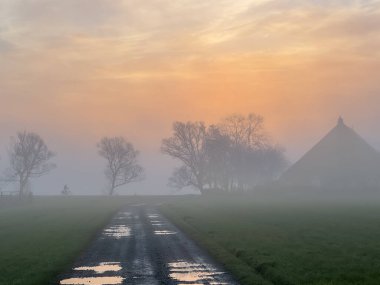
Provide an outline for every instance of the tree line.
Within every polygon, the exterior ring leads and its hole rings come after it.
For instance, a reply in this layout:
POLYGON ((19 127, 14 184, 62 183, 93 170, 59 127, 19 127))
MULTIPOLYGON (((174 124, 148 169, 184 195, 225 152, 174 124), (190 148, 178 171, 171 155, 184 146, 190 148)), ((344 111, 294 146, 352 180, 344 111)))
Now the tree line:
MULTIPOLYGON (((16 137, 12 137, 8 151, 9 159, 9 166, 5 171, 1 181, 8 183, 15 183, 18 187, 17 194, 21 197, 31 194, 29 187, 31 179, 45 175, 57 166, 50 160, 56 155, 49 148, 42 138, 36 133, 23 131, 18 133, 16 137)), ((97 145, 99 155, 103 157, 106 161, 106 167, 104 173, 108 181, 107 194, 111 195, 115 194, 115 189, 129 183, 141 180, 143 177, 143 169, 138 162, 138 157, 139 153, 132 144, 128 142, 122 137, 103 137, 97 145)), ((67 185, 65 185, 62 194, 66 194, 70 193, 67 185)))
POLYGON ((263 122, 263 117, 255 114, 249 114, 248 116, 234 115, 225 118, 219 124, 207 126, 202 122, 174 122, 173 127, 173 133, 171 137, 163 140, 161 150, 164 153, 180 161, 182 165, 175 170, 169 180, 170 185, 179 189, 190 186, 197 188, 201 193, 212 192, 246 192, 258 185, 266 183, 276 178, 288 164, 285 157, 283 148, 272 143, 269 137, 265 132, 263 122))
MULTIPOLYGON (((217 124, 208 126, 202 122, 174 122, 172 130, 172 135, 168 138, 162 140, 161 149, 162 153, 172 157, 180 162, 181 166, 175 169, 169 180, 169 186, 179 189, 186 187, 192 187, 198 189, 201 193, 214 192, 246 192, 258 185, 266 183, 276 178, 287 165, 283 148, 272 143, 264 128, 264 119, 260 116, 252 113, 246 116, 240 115, 230 115, 217 124)), ((16 137, 12 138, 8 151, 9 159, 9 167, 5 170, 2 180, 7 183, 15 183, 18 187, 18 193, 20 197, 27 195, 31 179, 47 174, 57 166, 50 161, 55 155, 38 134, 24 131, 18 133, 16 137)), ((138 161, 139 151, 123 137, 103 137, 97 144, 98 154, 105 159, 106 165, 104 173, 108 183, 107 188, 107 195, 114 195, 117 188, 132 182, 141 181, 144 177, 144 170, 138 161)))

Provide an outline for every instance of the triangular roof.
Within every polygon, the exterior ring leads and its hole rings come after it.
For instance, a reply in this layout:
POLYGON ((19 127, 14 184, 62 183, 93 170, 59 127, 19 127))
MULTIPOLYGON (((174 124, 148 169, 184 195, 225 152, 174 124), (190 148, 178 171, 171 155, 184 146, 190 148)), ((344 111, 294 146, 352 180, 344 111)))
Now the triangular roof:
POLYGON ((362 138, 351 128, 346 125, 341 117, 340 117, 336 126, 320 141, 298 161, 283 174, 279 182, 289 185, 300 186, 309 186, 327 188, 334 188, 359 187, 371 188, 380 186, 380 154, 362 138))

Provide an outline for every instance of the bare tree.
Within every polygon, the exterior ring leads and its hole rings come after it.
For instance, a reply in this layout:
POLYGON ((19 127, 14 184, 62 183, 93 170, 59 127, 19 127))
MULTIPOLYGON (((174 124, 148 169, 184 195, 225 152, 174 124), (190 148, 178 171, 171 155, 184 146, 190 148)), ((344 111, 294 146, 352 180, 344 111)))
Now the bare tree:
POLYGON ((278 174, 286 166, 286 159, 281 148, 271 144, 269 138, 264 134, 263 117, 253 114, 247 116, 235 115, 228 117, 217 126, 213 125, 206 127, 202 122, 190 122, 186 123, 176 122, 173 126, 173 133, 171 137, 163 140, 161 149, 163 153, 167 154, 181 161, 182 165, 174 171, 172 176, 169 180, 169 185, 179 189, 189 186, 199 189, 201 193, 210 192, 226 192, 247 191, 262 183, 275 179, 278 174))
POLYGON ((196 186, 197 184, 196 179, 193 174, 191 170, 187 167, 183 165, 183 166, 180 167, 175 169, 172 175, 169 179, 169 186, 175 188, 179 190, 186 187, 191 186, 198 187, 196 186))
POLYGON ((122 137, 111 137, 113 138, 104 137, 98 144, 99 154, 107 160, 107 166, 105 172, 106 177, 110 182, 108 193, 109 195, 113 195, 116 188, 132 182, 140 181, 143 177, 143 168, 138 163, 137 158, 139 153, 132 144, 128 142, 122 137))
POLYGON ((56 165, 48 161, 55 155, 49 149, 43 140, 38 134, 29 132, 19 132, 16 137, 11 139, 11 143, 9 151, 10 166, 5 173, 5 180, 9 182, 17 182, 19 185, 19 195, 20 197, 26 194, 27 187, 31 178, 39 177, 51 171, 56 165))
POLYGON ((173 125, 173 136, 162 141, 161 151, 166 154, 181 161, 184 166, 180 168, 175 172, 171 182, 179 186, 193 186, 199 189, 203 194, 206 181, 206 159, 205 148, 206 128, 203 122, 189 122, 185 123, 181 122, 175 122, 173 125))
POLYGON ((253 113, 251 113, 246 116, 235 114, 227 117, 223 119, 219 126, 221 133, 228 136, 231 140, 235 146, 243 146, 249 148, 261 148, 268 143, 268 139, 264 132, 264 126, 263 128, 264 121, 263 117, 253 113))
POLYGON ((258 179, 254 178, 258 175, 258 169, 263 166, 262 156, 259 155, 263 150, 272 148, 269 138, 264 131, 264 120, 262 116, 250 112, 247 116, 236 114, 224 118, 218 126, 221 134, 228 137, 231 143, 230 148, 230 158, 229 162, 230 174, 230 179, 229 190, 234 190, 244 191, 248 188, 252 187, 252 182, 258 179))
POLYGON ((264 184, 278 178, 279 174, 287 167, 287 160, 284 154, 284 150, 280 147, 275 145, 267 145, 265 148, 255 149, 244 148, 238 153, 239 157, 234 162, 235 171, 234 176, 236 183, 235 187, 236 187, 238 191, 247 191, 252 189, 258 185, 264 184))
POLYGON ((222 134, 218 127, 213 125, 208 128, 206 142, 205 147, 207 158, 207 175, 209 187, 214 191, 230 191, 231 179, 232 171, 233 171, 231 162, 232 154, 231 152, 232 148, 232 144, 230 138, 227 136, 222 134))

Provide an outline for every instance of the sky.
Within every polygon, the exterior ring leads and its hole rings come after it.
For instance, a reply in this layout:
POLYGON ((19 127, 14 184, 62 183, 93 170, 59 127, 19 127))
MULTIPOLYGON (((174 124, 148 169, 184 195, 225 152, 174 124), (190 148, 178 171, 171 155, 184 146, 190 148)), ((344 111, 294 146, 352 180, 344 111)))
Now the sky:
POLYGON ((146 169, 146 179, 143 183, 126 186, 120 193, 164 194, 173 192, 166 185, 167 179, 176 163, 159 152, 162 138, 169 137, 173 121, 203 121, 213 124, 229 114, 253 112, 264 116, 266 129, 273 141, 284 146, 291 161, 296 160, 334 126, 340 115, 372 145, 380 151, 380 85, 379 81, 380 59, 380 1, 360 0, 283 0, 279 1, 263 0, 73 0, 0 0, 0 172, 8 164, 7 149, 10 136, 24 130, 37 132, 57 154, 54 160, 59 166, 50 174, 33 182, 33 191, 38 194, 58 194, 67 183, 75 194, 100 194, 106 184, 103 175, 104 162, 97 154, 96 144, 102 136, 123 136, 141 151, 141 161, 146 169))

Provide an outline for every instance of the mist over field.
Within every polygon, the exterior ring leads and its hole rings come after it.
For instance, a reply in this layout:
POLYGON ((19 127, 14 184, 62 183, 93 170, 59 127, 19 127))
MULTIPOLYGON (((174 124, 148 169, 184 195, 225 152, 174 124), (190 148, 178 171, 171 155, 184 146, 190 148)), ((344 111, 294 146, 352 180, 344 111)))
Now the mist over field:
POLYGON ((105 285, 214 284, 239 285, 380 285, 380 82, 380 0, 32 0, 0 0, 0 285, 105 285))
POLYGON ((99 194, 107 187, 102 176, 104 166, 95 146, 103 136, 123 136, 139 150, 141 163, 146 169, 145 180, 120 189, 119 194, 168 194, 174 191, 167 186, 167 178, 179 163, 160 153, 161 140, 170 136, 173 122, 202 121, 209 125, 214 124, 229 115, 255 113, 264 117, 264 126, 272 141, 284 147, 289 161, 294 163, 332 128, 340 115, 375 149, 380 150, 379 120, 379 87, 377 77, 380 62, 378 50, 380 42, 378 19, 380 11, 378 1, 289 1, 283 4, 272 1, 183 1, 176 3, 169 1, 152 2, 138 1, 47 1, 1 0, 0 5, 0 140, 1 172, 7 167, 9 138, 21 130, 38 133, 56 154, 54 161, 58 167, 47 176, 34 180, 32 185, 34 194, 58 195, 66 183, 74 194, 99 194))

